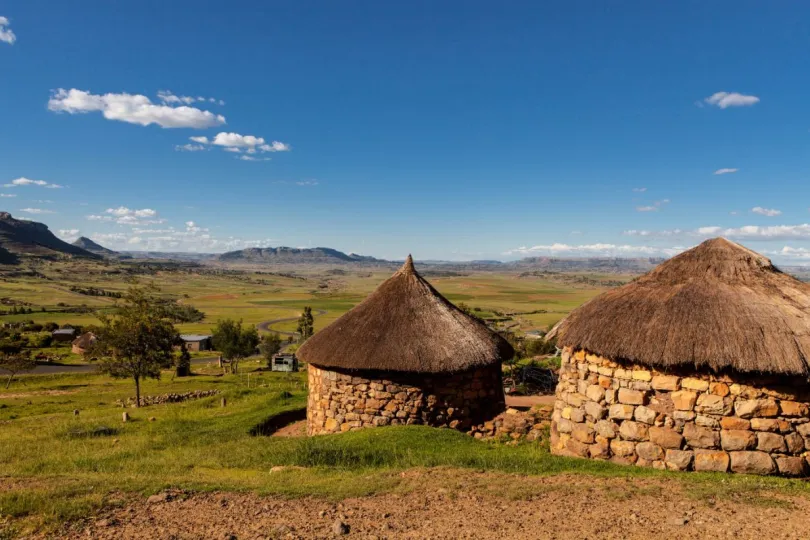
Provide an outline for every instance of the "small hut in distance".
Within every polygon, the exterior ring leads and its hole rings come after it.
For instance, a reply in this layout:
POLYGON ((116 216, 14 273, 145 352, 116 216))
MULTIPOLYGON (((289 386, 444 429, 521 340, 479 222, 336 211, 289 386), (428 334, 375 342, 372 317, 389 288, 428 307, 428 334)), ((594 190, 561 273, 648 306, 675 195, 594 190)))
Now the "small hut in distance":
POLYGON ((309 394, 307 413, 307 430, 310 435, 356 430, 367 427, 403 424, 420 424, 464 430, 491 419, 505 408, 500 364, 514 355, 513 349, 505 340, 449 302, 416 272, 412 259, 409 255, 402 268, 361 303, 309 339, 297 352, 298 357, 308 364, 309 394))
POLYGON ((550 332, 564 349, 552 423, 551 450, 556 453, 666 469, 808 476, 807 452, 810 448, 810 286, 778 270, 767 258, 723 238, 715 238, 670 259, 637 280, 599 296, 575 310, 550 332))

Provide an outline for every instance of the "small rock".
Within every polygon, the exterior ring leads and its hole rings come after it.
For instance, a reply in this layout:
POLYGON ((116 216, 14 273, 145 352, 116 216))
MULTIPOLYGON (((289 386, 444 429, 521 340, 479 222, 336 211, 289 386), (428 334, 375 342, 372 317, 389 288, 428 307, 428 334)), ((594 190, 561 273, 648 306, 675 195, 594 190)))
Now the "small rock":
POLYGON ((167 502, 170 500, 170 495, 164 492, 164 493, 157 494, 150 496, 147 500, 147 504, 153 504, 167 502))
POLYGON ((151 417, 148 419, 151 423, 152 422, 156 421, 156 417, 151 417))
POLYGON ((79 416, 79 411, 78 409, 74 409, 73 413, 75 417, 76 416, 79 416))
POLYGON ((333 533, 337 535, 345 535, 349 534, 350 530, 350 526, 341 520, 339 519, 333 523, 332 528, 333 533))
POLYGON ((685 518, 671 518, 667 521, 668 525, 675 526, 683 526, 687 524, 688 520, 685 518))
POLYGON ((326 511, 322 511, 324 510, 320 511, 318 515, 319 515, 320 518, 324 518, 326 515, 327 514, 326 511))

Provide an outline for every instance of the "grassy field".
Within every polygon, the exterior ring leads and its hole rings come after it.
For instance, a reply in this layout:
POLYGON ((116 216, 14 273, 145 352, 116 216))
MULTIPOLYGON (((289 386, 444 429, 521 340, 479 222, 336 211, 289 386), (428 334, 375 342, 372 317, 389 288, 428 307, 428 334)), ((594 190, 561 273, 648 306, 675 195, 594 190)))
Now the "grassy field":
POLYGON ((617 466, 597 461, 569 459, 550 455, 545 442, 526 442, 516 445, 479 441, 458 432, 413 426, 384 428, 317 438, 283 438, 250 435, 251 429, 273 415, 306 406, 304 374, 252 373, 249 388, 247 376, 223 376, 210 372, 182 379, 164 378, 144 384, 146 395, 202 389, 218 389, 221 395, 182 403, 128 409, 133 420, 123 424, 116 401, 132 394, 132 382, 91 375, 27 377, 7 391, 0 391, 0 530, 6 515, 8 535, 55 526, 120 500, 120 493, 152 494, 163 489, 250 491, 287 497, 318 496, 335 499, 401 490, 403 479, 397 472, 416 467, 450 467, 532 475, 568 473, 629 477, 661 477, 684 483, 696 497, 708 498, 774 488, 797 493, 807 493, 807 483, 782 479, 703 474, 680 474, 617 466), (295 466, 281 472, 271 472, 273 466, 295 466), (227 407, 220 406, 221 396, 227 398, 227 407))

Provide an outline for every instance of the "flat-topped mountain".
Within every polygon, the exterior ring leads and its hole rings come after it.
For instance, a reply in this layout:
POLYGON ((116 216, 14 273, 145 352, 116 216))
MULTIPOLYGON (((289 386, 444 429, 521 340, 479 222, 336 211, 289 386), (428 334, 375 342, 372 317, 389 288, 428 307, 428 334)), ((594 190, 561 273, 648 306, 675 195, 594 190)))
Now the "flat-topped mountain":
POLYGON ((0 254, 0 263, 7 264, 17 262, 19 256, 30 256, 51 258, 74 257, 80 257, 92 259, 100 259, 99 255, 90 252, 80 247, 72 245, 56 237, 45 224, 32 221, 15 219, 9 212, 0 212, 0 246, 3 250, 0 254))
POLYGON ((225 253, 218 256, 216 260, 224 262, 241 263, 296 264, 335 264, 377 262, 385 262, 374 258, 353 254, 347 254, 334 249, 321 247, 313 248, 302 248, 279 247, 275 248, 249 248, 225 253))
POLYGON ((73 242, 72 245, 78 247, 95 254, 107 257, 114 257, 119 255, 118 252, 112 250, 102 246, 101 245, 86 237, 82 236, 73 242))

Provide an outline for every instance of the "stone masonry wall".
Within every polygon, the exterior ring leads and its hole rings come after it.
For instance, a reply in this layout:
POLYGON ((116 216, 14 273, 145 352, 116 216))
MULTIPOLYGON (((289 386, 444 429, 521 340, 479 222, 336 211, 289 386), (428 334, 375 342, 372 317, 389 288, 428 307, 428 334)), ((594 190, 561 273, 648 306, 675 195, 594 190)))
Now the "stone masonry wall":
POLYGON ((748 377, 687 373, 664 373, 644 367, 611 361, 584 351, 566 348, 563 353, 551 428, 551 450, 555 453, 672 470, 725 471, 753 474, 781 474, 787 476, 808 476, 810 453, 810 389, 805 381, 791 382, 789 377, 748 377))
POLYGON ((437 427, 447 427, 464 431, 490 420, 504 410, 505 406, 500 365, 449 374, 423 374, 337 370, 308 365, 309 391, 307 413, 307 434, 312 435, 345 432, 376 426, 422 424, 437 427))

